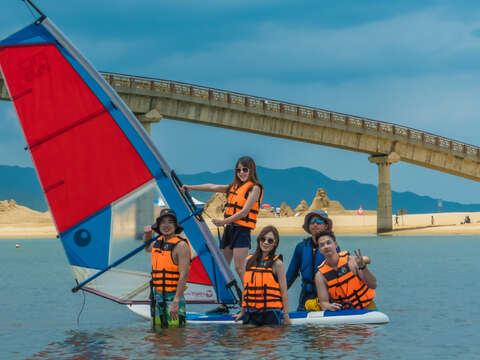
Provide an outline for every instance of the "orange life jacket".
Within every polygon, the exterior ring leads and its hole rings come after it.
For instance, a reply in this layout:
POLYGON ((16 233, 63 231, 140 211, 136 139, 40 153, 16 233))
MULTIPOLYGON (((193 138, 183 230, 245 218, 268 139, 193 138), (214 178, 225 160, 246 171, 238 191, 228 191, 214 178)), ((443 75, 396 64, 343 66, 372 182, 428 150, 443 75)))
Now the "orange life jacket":
MULTIPOLYGON (((277 278, 273 272, 272 267, 274 262, 278 259, 283 259, 281 255, 276 255, 273 260, 272 266, 268 268, 268 259, 263 260, 260 264, 251 266, 250 268, 247 268, 244 277, 244 299, 242 303, 242 307, 246 308, 264 310, 283 309, 283 303, 279 284, 277 278)), ((247 260, 253 255, 249 255, 247 260)))
POLYGON ((173 251, 176 245, 182 241, 185 241, 188 245, 190 249, 190 259, 191 257, 191 247, 187 239, 179 236, 173 237, 165 241, 163 236, 160 236, 154 243, 151 254, 152 270, 152 286, 159 292, 165 293, 168 292, 176 292, 180 276, 178 265, 174 263, 173 255, 173 251))
MULTIPOLYGON (((228 190, 227 195, 227 203, 225 206, 225 210, 224 217, 226 218, 231 216, 237 213, 242 210, 247 200, 249 194, 251 190, 255 185, 252 181, 247 181, 245 183, 233 186, 228 190)), ((260 205, 263 195, 263 188, 260 184, 260 193, 258 201, 255 202, 249 212, 244 218, 234 221, 234 223, 248 228, 255 229, 260 205)))
POLYGON ((328 293, 333 301, 342 304, 346 308, 352 307, 356 309, 362 309, 370 303, 375 298, 375 290, 370 288, 358 277, 352 272, 348 264, 349 258, 349 254, 346 250, 338 253, 339 259, 336 270, 331 267, 324 261, 318 268, 327 281, 328 293))

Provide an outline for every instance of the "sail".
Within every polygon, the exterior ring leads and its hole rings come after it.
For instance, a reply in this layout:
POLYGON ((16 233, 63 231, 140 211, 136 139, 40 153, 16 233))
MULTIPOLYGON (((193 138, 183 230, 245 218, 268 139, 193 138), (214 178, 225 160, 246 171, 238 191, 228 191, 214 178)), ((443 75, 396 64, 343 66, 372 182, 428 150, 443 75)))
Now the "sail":
MULTIPOLYGON (((112 88, 47 17, 42 18, 0 42, 0 69, 17 112, 34 165, 75 279, 80 284, 101 270, 107 269, 124 255, 141 245, 138 236, 145 225, 151 225, 163 205, 174 209, 195 252, 190 281, 186 294, 188 301, 234 303, 238 300, 231 287, 236 285, 233 275, 202 218, 192 214, 194 207, 180 191, 173 172, 160 154, 139 122, 112 88)), ((83 289, 121 303, 131 304, 148 302, 151 265, 148 252, 140 252, 84 285, 83 289)))

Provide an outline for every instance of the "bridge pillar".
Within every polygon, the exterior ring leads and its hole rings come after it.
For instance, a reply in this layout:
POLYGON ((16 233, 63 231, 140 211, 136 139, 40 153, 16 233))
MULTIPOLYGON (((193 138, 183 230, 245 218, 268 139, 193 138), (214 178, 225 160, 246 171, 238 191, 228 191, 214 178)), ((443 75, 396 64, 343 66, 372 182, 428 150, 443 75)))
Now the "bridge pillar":
POLYGON ((164 117, 155 109, 152 110, 148 112, 149 113, 137 115, 138 120, 139 120, 149 135, 151 135, 151 124, 160 122, 160 120, 164 117))
POLYGON ((392 231, 393 227, 392 220, 392 199, 391 194, 390 171, 390 165, 400 160, 399 155, 393 152, 388 155, 373 155, 369 157, 369 162, 377 164, 378 168, 378 178, 377 203, 377 233, 392 231))
POLYGON ((4 81, 1 77, 1 73, 0 76, 0 100, 4 100, 7 101, 11 100, 8 92, 4 81))
MULTIPOLYGON (((137 201, 135 213, 135 237, 138 239, 142 239, 143 235, 143 230, 144 226, 153 224, 154 218, 154 209, 155 195, 153 191, 148 191, 139 197, 137 201)), ((162 115, 158 111, 154 109, 147 113, 140 115, 136 115, 149 135, 151 135, 151 124, 160 122, 162 115)))

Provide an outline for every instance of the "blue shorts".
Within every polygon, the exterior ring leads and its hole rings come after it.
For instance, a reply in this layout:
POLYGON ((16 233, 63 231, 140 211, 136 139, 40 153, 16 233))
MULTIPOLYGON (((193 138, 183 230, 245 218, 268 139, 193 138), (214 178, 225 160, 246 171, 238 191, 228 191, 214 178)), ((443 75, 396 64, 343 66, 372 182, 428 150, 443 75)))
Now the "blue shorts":
POLYGON ((225 228, 222 238, 220 242, 220 249, 231 248, 229 249, 238 248, 251 248, 251 234, 250 236, 251 229, 246 227, 234 224, 228 224, 225 228))
POLYGON ((263 311, 247 311, 246 312, 243 318, 243 324, 247 324, 259 326, 266 325, 281 325, 282 313, 280 310, 267 310, 263 311))

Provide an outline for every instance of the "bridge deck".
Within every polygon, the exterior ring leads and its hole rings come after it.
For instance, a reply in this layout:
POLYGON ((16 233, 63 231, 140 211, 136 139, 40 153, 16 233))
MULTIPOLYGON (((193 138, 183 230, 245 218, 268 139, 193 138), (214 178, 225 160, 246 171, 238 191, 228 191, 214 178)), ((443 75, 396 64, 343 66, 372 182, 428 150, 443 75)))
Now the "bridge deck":
MULTIPOLYGON (((174 81, 103 72, 103 76, 122 97, 133 112, 139 115, 147 113, 154 109, 167 118, 221 127, 308 142, 371 154, 387 154, 395 151, 403 161, 474 180, 480 181, 480 148, 476 146, 408 127, 361 117, 254 96, 174 81)), ((2 78, 0 77, 0 100, 10 100, 2 78)))

